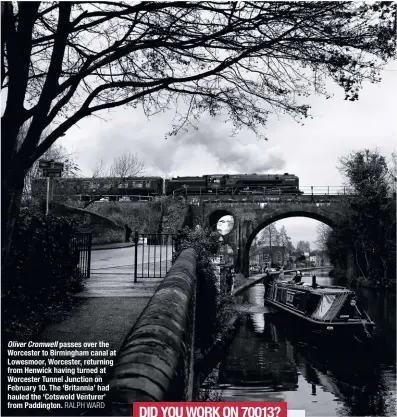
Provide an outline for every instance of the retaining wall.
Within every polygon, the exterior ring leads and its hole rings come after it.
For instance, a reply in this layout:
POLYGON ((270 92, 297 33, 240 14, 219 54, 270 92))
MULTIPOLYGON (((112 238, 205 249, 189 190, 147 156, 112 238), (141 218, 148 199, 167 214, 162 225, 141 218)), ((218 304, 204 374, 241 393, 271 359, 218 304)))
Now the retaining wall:
POLYGON ((51 210, 52 213, 57 215, 70 217, 76 220, 81 228, 92 231, 92 244, 101 244, 125 242, 125 229, 114 221, 101 215, 83 209, 71 207, 66 205, 53 203, 51 210))
POLYGON ((187 249, 180 254, 163 281, 159 286, 151 299, 122 345, 111 373, 110 390, 106 400, 107 408, 111 415, 132 415, 132 403, 138 401, 191 401, 193 394, 194 327, 196 287, 196 252, 192 249, 187 249))

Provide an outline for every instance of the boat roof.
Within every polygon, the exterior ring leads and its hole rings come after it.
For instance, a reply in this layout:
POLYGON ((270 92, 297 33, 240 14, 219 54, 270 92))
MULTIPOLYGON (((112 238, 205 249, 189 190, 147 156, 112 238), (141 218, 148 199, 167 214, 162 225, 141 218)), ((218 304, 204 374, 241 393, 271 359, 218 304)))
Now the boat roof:
POLYGON ((280 284, 286 287, 288 287, 295 290, 300 290, 309 291, 313 293, 320 294, 329 294, 350 293, 354 293, 354 292, 344 287, 334 286, 322 286, 320 285, 315 288, 312 287, 312 285, 302 285, 290 283, 289 282, 277 281, 276 284, 280 284))

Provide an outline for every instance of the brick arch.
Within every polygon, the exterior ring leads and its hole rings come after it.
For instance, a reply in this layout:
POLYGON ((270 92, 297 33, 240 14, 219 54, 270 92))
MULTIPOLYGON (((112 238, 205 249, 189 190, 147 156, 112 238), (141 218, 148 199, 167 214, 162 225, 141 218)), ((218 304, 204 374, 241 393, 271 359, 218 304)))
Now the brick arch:
POLYGON ((248 276, 249 270, 249 254, 252 243, 257 234, 263 229, 273 223, 279 220, 292 217, 304 217, 313 219, 321 222, 326 224, 332 228, 334 228, 335 224, 333 220, 327 215, 321 214, 316 211, 302 210, 293 210, 291 211, 276 212, 263 218, 250 234, 247 240, 243 250, 243 272, 245 276, 248 276))
POLYGON ((216 209, 207 215, 206 224, 209 228, 214 228, 222 217, 229 215, 233 217, 234 221, 233 227, 229 234, 235 229, 237 221, 236 220, 236 215, 232 212, 230 210, 224 209, 216 209))

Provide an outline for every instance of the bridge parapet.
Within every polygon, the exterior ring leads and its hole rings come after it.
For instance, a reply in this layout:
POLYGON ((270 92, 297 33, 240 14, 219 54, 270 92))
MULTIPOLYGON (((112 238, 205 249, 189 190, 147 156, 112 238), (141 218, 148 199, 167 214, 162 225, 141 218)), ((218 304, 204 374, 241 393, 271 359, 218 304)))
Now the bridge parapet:
POLYGON ((192 249, 187 249, 180 254, 163 281, 159 286, 138 320, 125 340, 117 356, 110 383, 110 389, 107 399, 107 406, 112 415, 131 415, 132 403, 138 401, 191 401, 193 393, 193 368, 195 303, 196 291, 196 252, 192 249))
POLYGON ((233 196, 227 195, 218 195, 192 196, 188 196, 188 203, 193 205, 208 204, 233 203, 248 204, 256 203, 261 204, 276 204, 299 203, 304 204, 327 203, 340 203, 346 200, 349 195, 330 195, 326 194, 312 195, 307 195, 306 194, 294 196, 289 195, 271 196, 264 196, 250 195, 246 196, 242 195, 237 195, 233 196))

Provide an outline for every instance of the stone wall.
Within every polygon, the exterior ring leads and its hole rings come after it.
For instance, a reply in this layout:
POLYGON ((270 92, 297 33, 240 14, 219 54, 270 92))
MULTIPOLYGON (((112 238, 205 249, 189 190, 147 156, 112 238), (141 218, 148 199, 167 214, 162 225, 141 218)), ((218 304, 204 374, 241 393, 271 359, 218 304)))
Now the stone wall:
POLYGON ((187 249, 181 253, 163 281, 159 286, 138 320, 125 340, 111 372, 110 389, 107 399, 107 405, 110 415, 126 415, 131 416, 133 402, 142 401, 192 401, 193 385, 194 326, 196 286, 196 252, 192 249, 187 249))
POLYGON ((117 243, 125 241, 125 229, 114 221, 108 218, 84 209, 75 208, 60 204, 53 204, 51 210, 53 214, 61 216, 66 216, 76 220, 82 230, 92 231, 92 243, 94 244, 117 243))

